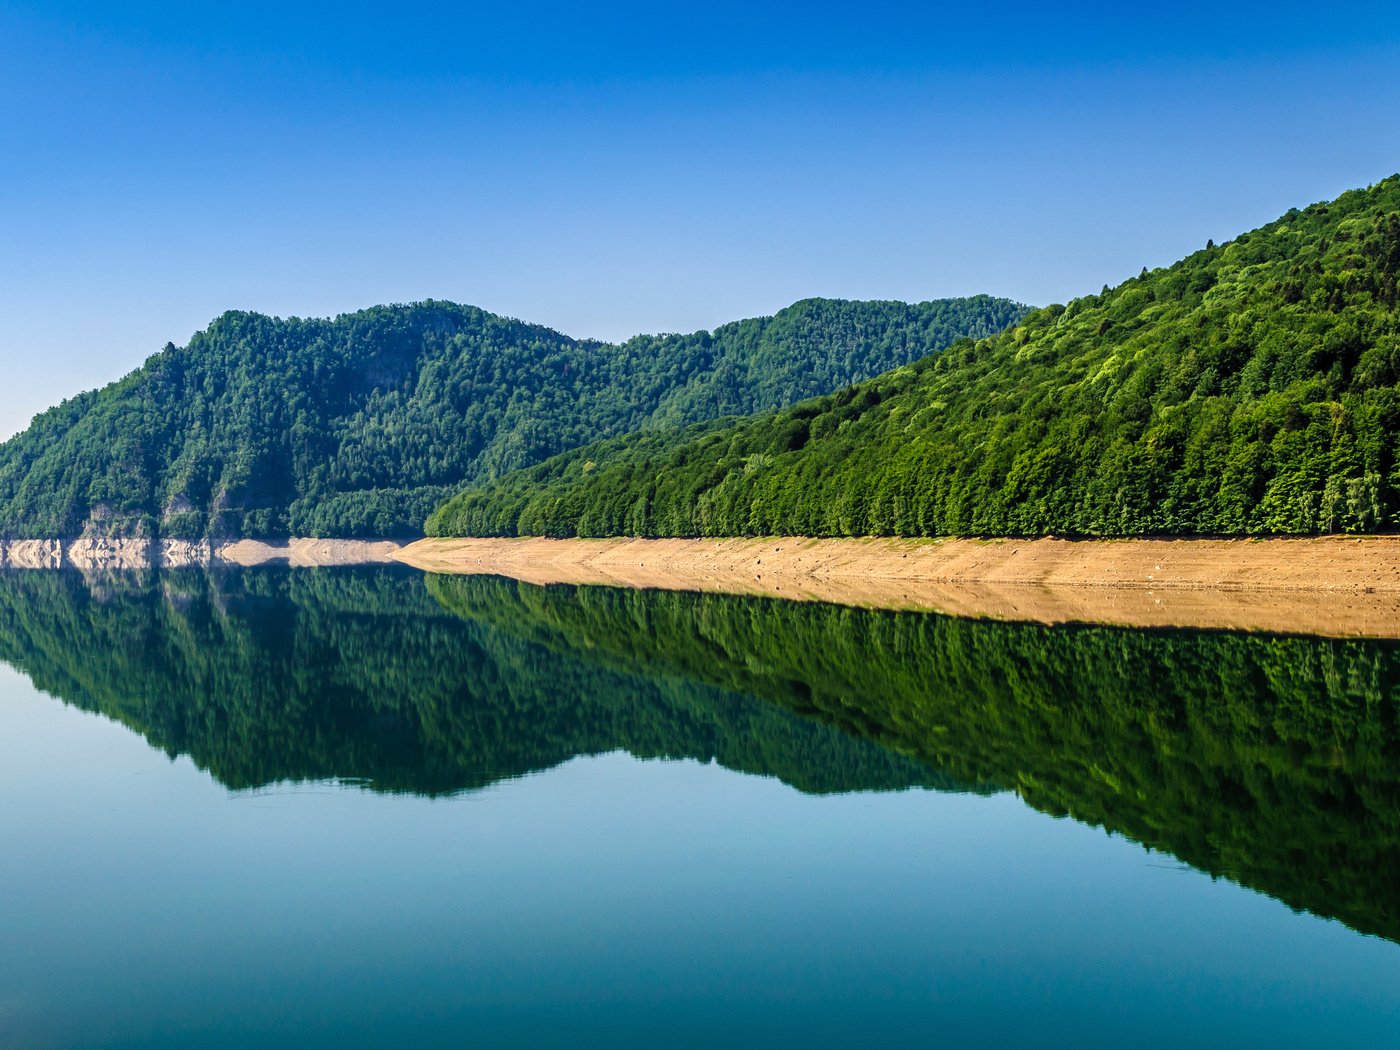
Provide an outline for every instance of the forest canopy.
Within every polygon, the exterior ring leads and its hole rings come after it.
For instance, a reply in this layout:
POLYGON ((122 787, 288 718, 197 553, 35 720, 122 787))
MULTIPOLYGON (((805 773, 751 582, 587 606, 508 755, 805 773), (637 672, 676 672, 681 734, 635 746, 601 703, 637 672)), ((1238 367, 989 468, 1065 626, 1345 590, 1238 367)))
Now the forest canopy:
POLYGON ((494 477, 599 438, 779 407, 861 380, 939 350, 961 337, 989 335, 1018 320, 1027 308, 1007 300, 980 296, 915 304, 810 299, 769 316, 684 335, 639 336, 617 345, 576 338, 448 301, 378 307, 329 319, 280 319, 247 312, 227 312, 181 347, 169 345, 128 376, 104 389, 79 395, 38 416, 27 431, 0 446, 0 537, 60 538, 78 535, 204 537, 419 535, 427 513, 464 484, 494 477))
POLYGON ((1269 225, 1093 295, 1032 311, 1012 330, 971 340, 830 395, 744 419, 634 435, 578 449, 459 494, 429 518, 432 535, 669 536, 768 535, 994 535, 1273 534, 1377 531, 1400 527, 1400 473, 1395 446, 1400 427, 1400 176, 1285 215, 1269 225))

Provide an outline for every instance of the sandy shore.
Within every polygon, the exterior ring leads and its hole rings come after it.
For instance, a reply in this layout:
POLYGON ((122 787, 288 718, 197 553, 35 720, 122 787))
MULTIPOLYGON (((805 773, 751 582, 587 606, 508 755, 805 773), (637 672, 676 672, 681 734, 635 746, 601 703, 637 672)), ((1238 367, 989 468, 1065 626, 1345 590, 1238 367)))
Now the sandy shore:
POLYGON ((926 609, 957 615, 1043 623, 1090 622, 1146 627, 1195 627, 1323 635, 1400 638, 1400 536, 1247 540, 1154 539, 1101 541, 1029 540, 754 539, 672 540, 427 539, 406 546, 395 557, 426 571, 504 575, 538 584, 573 583, 756 594, 872 607, 926 609))

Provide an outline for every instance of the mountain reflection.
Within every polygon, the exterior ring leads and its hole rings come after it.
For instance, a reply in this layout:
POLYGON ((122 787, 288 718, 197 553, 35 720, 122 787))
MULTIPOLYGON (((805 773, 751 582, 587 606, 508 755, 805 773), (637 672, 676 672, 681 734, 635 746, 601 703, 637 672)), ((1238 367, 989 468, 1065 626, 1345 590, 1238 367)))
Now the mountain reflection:
MULTIPOLYGON (((250 570, 209 575, 196 571, 114 575, 93 582, 69 572, 19 572, 0 575, 0 658, 24 672, 45 692, 122 722, 170 755, 186 754, 229 788, 243 789, 289 780, 354 779, 375 790, 438 794, 457 792, 553 766, 576 756, 624 749, 639 757, 691 758, 781 779, 802 791, 824 792, 954 785, 917 762, 770 704, 687 678, 642 674, 600 665, 583 654, 544 646, 484 618, 463 618, 443 609, 414 571, 383 567, 351 570, 250 570)), ((473 589, 478 602, 519 601, 514 586, 487 579, 473 589)))
POLYGON ((1014 791, 1033 808, 1107 829, 1278 898, 1293 907, 1335 917, 1362 931, 1400 940, 1400 737, 1397 718, 1400 648, 1396 643, 1188 631, 1022 625, 768 599, 597 588, 544 588, 437 576, 428 583, 444 606, 561 651, 585 651, 601 665, 652 676, 681 676, 763 699, 913 758, 958 782, 1014 791))
POLYGON ((0 577, 0 656, 66 702, 116 718, 171 755, 185 754, 233 789, 301 779, 354 778, 377 790, 438 794, 479 787, 583 755, 622 749, 640 757, 687 757, 774 777, 808 793, 907 788, 1009 790, 1040 810, 1098 826, 1362 931, 1400 941, 1400 739, 1396 703, 1400 647, 1393 643, 1196 632, 1026 626, 758 598, 529 585, 480 577, 430 577, 379 567, 359 570, 154 573, 91 581, 70 573, 16 573, 0 577))

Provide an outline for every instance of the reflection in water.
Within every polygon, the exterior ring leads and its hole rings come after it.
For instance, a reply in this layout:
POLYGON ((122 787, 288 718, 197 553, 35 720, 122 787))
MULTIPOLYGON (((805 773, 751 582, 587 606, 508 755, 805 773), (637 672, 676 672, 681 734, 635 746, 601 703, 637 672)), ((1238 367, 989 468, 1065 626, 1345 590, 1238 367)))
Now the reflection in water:
POLYGON ((363 778, 375 789, 436 794, 478 786, 587 754, 622 748, 638 756, 695 757, 819 792, 918 786, 1013 791, 1040 810, 1097 825, 1363 931, 1400 941, 1400 892, 1392 876, 1400 857, 1400 745, 1395 702, 1400 648, 1391 643, 1097 628, 1047 628, 753 598, 527 585, 491 578, 431 577, 377 570, 145 575, 89 583, 70 573, 15 574, 0 579, 0 655, 63 700, 116 717, 171 754, 185 753, 233 788, 301 778, 363 778))
MULTIPOLYGON (((350 570, 259 569, 208 576, 197 571, 107 577, 92 587, 77 573, 12 573, 0 577, 0 658, 27 673, 38 687, 74 705, 118 719, 171 755, 186 754, 230 788, 250 788, 286 780, 350 778, 378 790, 440 795, 555 766, 576 756, 624 749, 639 757, 695 758, 745 772, 773 775, 806 792, 956 786, 915 761, 769 704, 686 678, 602 666, 576 652, 541 645, 493 623, 452 615, 434 600, 416 571, 381 567, 350 570)), ((515 588, 488 579, 478 595, 515 602, 515 588)))
POLYGON ((1196 632, 1034 626, 756 598, 482 583, 463 577, 435 577, 429 585, 443 605, 562 651, 585 651, 602 664, 640 674, 681 675, 762 698, 907 755, 956 780, 1015 791, 1031 806, 1108 829, 1316 913, 1339 918, 1355 928, 1400 941, 1400 741, 1397 719, 1400 648, 1396 643, 1196 632))

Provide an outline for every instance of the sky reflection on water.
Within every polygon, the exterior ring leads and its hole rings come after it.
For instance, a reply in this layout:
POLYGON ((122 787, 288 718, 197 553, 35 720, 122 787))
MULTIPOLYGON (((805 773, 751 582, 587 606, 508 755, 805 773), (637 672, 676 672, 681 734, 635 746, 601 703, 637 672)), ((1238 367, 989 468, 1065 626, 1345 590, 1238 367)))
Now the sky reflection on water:
POLYGON ((776 781, 692 761, 641 761, 614 752, 455 797, 434 799, 313 783, 231 793, 183 758, 169 760, 122 727, 40 696, 9 670, 0 680, 0 1035, 9 1046, 113 1046, 634 1045, 831 1046, 912 1041, 967 1046, 1145 1046, 1238 1041, 1286 1046, 1373 1039, 1392 1032, 1400 999, 1400 947, 1288 908, 1098 830, 1031 812, 1009 793, 988 797, 921 790, 806 796, 776 781))

